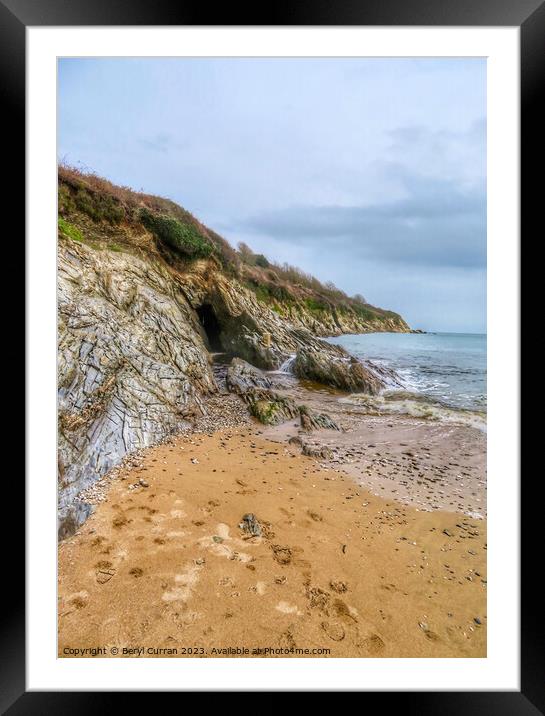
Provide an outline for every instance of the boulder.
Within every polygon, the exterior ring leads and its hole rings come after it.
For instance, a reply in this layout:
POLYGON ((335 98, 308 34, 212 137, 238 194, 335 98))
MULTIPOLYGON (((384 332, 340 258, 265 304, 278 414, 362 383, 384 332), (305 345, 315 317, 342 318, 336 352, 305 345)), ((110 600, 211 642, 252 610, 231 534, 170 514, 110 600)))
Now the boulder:
POLYGON ((58 354, 59 422, 58 461, 60 534, 65 536, 85 519, 86 513, 76 502, 75 497, 120 462, 127 453, 158 443, 172 433, 187 428, 201 411, 202 398, 218 389, 210 369, 209 355, 197 329, 194 313, 175 279, 164 270, 128 253, 93 250, 86 245, 73 242, 59 244, 58 265, 58 354))
POLYGON ((315 413, 311 411, 304 405, 300 405, 299 408, 301 428, 307 432, 310 432, 314 429, 327 429, 340 430, 339 426, 328 414, 315 413))
POLYGON ((247 403, 251 414, 255 417, 262 423, 268 425, 276 425, 299 416, 299 408, 291 399, 279 395, 271 391, 265 391, 256 389, 247 393, 243 396, 247 403))
POLYGON ((328 348, 316 347, 304 347, 298 351, 293 368, 294 374, 300 378, 325 384, 349 392, 361 392, 376 395, 384 386, 383 381, 362 363, 339 347, 325 344, 328 348))
POLYGON ((302 453, 305 455, 316 459, 329 460, 333 458, 333 451, 326 446, 316 446, 307 444, 303 444, 302 449, 302 453))
POLYGON ((256 517, 253 513, 246 513, 242 518, 241 522, 239 526, 242 529, 250 535, 256 537, 262 536, 262 528, 259 522, 256 517))
POLYGON ((226 373, 226 385, 228 390, 241 396, 253 388, 259 388, 268 389, 272 387, 272 381, 262 371, 240 358, 234 357, 226 373))

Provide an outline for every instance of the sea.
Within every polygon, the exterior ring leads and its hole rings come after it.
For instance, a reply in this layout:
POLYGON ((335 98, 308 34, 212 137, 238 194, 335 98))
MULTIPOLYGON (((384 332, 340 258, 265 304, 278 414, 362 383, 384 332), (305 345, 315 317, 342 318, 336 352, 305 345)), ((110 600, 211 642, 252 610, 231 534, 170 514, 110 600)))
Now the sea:
POLYGON ((398 378, 398 384, 393 383, 385 389, 381 395, 373 398, 361 395, 351 395, 345 400, 368 405, 370 410, 382 413, 404 413, 428 419, 469 424, 486 431, 486 334, 444 333, 407 334, 401 333, 370 333, 358 335, 346 335, 325 339, 332 343, 340 345, 357 358, 368 360, 376 365, 393 370, 398 378))

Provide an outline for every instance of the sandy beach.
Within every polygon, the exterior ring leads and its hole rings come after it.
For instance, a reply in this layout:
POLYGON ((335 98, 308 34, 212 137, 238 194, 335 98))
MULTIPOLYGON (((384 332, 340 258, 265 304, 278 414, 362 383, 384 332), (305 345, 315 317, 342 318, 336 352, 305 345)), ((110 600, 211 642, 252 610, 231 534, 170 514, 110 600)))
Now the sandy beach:
MULTIPOLYGON (((75 535, 59 543, 59 657, 97 656, 148 657, 294 656, 299 657, 486 657, 486 520, 475 516, 485 513, 484 436, 474 429, 389 416, 358 415, 331 390, 316 397, 342 425, 344 431, 317 431, 307 439, 333 448, 326 461, 301 454, 296 422, 265 428, 246 416, 235 396, 216 396, 214 410, 223 416, 224 427, 216 431, 214 421, 202 421, 199 432, 175 436, 164 444, 139 453, 93 488, 86 497, 97 504, 94 513, 75 535), (251 536, 242 526, 246 514, 254 514, 262 529, 262 536, 251 536)), ((313 391, 288 385, 285 389, 305 391, 309 401, 313 391)))

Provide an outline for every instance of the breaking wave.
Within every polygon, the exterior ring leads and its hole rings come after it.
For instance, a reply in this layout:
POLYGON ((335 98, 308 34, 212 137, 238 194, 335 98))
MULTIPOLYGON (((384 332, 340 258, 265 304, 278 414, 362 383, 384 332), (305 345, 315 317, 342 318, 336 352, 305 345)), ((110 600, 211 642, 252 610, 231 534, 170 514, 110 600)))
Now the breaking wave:
POLYGON ((486 412, 477 410, 462 408, 456 408, 428 395, 405 390, 386 390, 381 395, 373 396, 365 394, 352 394, 339 400, 345 403, 351 403, 365 409, 366 413, 378 415, 407 415, 424 420, 443 422, 465 425, 478 429, 486 433, 486 412))

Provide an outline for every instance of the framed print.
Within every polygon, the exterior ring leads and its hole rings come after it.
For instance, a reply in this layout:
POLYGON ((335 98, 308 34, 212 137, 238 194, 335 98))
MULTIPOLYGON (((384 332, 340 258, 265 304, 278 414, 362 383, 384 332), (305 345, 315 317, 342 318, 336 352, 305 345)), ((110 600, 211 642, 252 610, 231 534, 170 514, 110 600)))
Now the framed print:
MULTIPOLYGON (((119 691, 363 691, 366 698, 404 698, 417 713, 544 713, 543 648, 536 631, 537 500, 520 486, 520 229, 539 205, 529 174, 537 161, 545 11, 539 2, 452 7, 442 2, 362 7, 297 6, 275 17, 242 17, 236 9, 203 25, 198 9, 145 3, 79 5, 1 0, 1 45, 7 145, 20 148, 12 170, 26 157, 27 381, 26 554, 9 553, 2 704, 5 713, 59 713, 113 707, 119 691)), ((22 201, 22 180, 10 182, 10 213, 22 201)))

